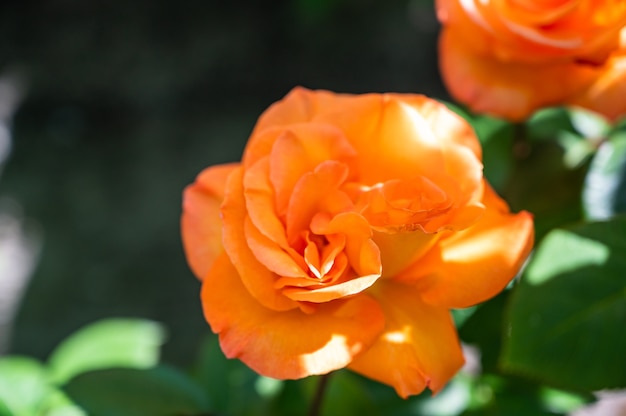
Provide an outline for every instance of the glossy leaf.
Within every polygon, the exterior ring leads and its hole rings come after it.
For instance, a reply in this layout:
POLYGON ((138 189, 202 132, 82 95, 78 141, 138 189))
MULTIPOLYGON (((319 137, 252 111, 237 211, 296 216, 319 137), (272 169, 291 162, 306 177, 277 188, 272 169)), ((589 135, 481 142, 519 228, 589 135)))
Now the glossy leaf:
POLYGON ((616 214, 626 212, 626 133, 619 133, 600 146, 591 164, 585 180, 583 194, 583 205, 585 214, 588 219, 600 220, 609 218, 616 214))
POLYGON ((535 112, 531 118, 526 123, 527 134, 530 139, 539 140, 554 139, 562 132, 574 132, 576 130, 572 123, 571 117, 567 109, 560 107, 551 107, 535 112))
POLYGON ((54 350, 49 359, 49 365, 52 378, 56 383, 63 384, 75 376, 84 372, 99 369, 116 367, 137 368, 147 368, 157 364, 159 357, 159 350, 164 340, 164 331, 161 325, 152 321, 137 319, 107 319, 92 324, 81 329, 66 339, 54 350))
POLYGON ((205 413, 209 410, 209 401, 201 388, 184 374, 172 368, 159 366, 149 369, 115 369, 99 370, 82 374, 71 380, 64 388, 68 395, 91 416, 157 416, 190 415, 205 413))
POLYGON ((570 108, 569 113, 571 122, 576 131, 586 138, 597 139, 604 137, 610 132, 611 126, 605 118, 599 114, 582 108, 570 108))
POLYGON ((626 387, 626 330, 626 281, 624 273, 626 267, 626 217, 619 217, 610 221, 580 225, 567 229, 557 229, 548 234, 538 248, 511 300, 509 318, 509 327, 504 342, 502 365, 507 370, 542 379, 554 385, 571 389, 592 390, 626 387))

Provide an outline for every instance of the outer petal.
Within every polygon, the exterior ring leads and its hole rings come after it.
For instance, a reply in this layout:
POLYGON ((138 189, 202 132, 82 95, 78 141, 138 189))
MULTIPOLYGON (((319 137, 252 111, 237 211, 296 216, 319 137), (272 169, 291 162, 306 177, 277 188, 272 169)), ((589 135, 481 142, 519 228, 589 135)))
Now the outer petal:
POLYGON ((354 356, 371 345, 384 326, 384 318, 380 308, 374 300, 363 294, 345 301, 332 302, 321 305, 310 315, 297 310, 278 312, 263 307, 249 294, 239 278, 238 274, 226 255, 222 255, 217 260, 204 281, 201 296, 206 318, 214 332, 219 333, 221 346, 227 357, 240 359, 259 374, 280 379, 295 379, 318 374, 324 374, 344 367, 353 360, 354 356))
POLYGON ((222 250, 222 224, 219 211, 224 195, 227 176, 240 164, 235 163, 212 166, 206 169, 199 174, 194 183, 186 188, 183 195, 183 211, 181 219, 182 242, 188 262, 193 272, 199 279, 203 279, 215 259, 222 250))
POLYGON ((419 291, 414 287, 381 280, 376 288, 374 295, 379 302, 385 315, 385 330, 374 345, 363 354, 357 357, 348 367, 356 372, 394 387, 400 396, 405 397, 419 393, 428 386, 436 394, 460 368, 464 362, 455 328, 450 315, 446 309, 428 305, 421 301, 419 291))
POLYGON ((291 124, 307 122, 312 121, 319 113, 332 112, 338 108, 342 108, 346 103, 350 103, 362 96, 346 94, 339 94, 322 90, 314 91, 301 87, 295 87, 281 100, 275 103, 266 110, 259 119, 252 135, 269 127, 283 126, 291 124))
MULTIPOLYGON (((572 104, 581 106, 600 113, 613 120, 626 115, 626 44, 622 52, 611 57, 603 67, 601 75, 595 81, 583 94, 571 101, 572 104)), ((625 39, 626 37, 626 28, 623 31, 625 39)))
POLYGON ((503 289, 519 270, 532 249, 534 234, 532 217, 527 211, 512 215, 505 204, 487 184, 483 201, 487 208, 483 217, 470 228, 443 239, 425 256, 396 278, 401 281, 415 281, 423 299, 430 304, 447 308, 460 308, 467 307, 486 300, 494 296, 503 289))
POLYGON ((562 103, 571 97, 577 95, 590 85, 598 74, 598 69, 590 65, 576 63, 532 64, 498 61, 486 56, 474 54, 472 48, 465 44, 462 37, 449 29, 444 29, 440 37, 439 51, 440 67, 443 78, 451 95, 461 102, 468 105, 473 111, 499 116, 512 120, 523 120, 538 108, 562 103))

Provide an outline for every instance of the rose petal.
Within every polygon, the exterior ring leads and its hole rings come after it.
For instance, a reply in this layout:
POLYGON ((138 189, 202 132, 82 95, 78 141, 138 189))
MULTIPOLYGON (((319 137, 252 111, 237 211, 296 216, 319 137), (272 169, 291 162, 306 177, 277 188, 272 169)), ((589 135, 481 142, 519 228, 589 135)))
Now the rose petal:
MULTIPOLYGON (((400 100, 391 95, 364 96, 345 111, 350 111, 350 118, 340 113, 320 114, 315 120, 336 124, 340 127, 359 155, 359 179, 362 184, 371 185, 393 179, 406 179, 421 175, 428 177, 434 172, 438 172, 444 163, 441 152, 441 141, 435 136, 431 127, 419 110, 410 103, 409 97, 400 100)), ((415 96, 418 102, 421 97, 415 96)))
POLYGON ((226 256, 219 256, 204 282, 201 295, 206 319, 214 332, 219 333, 221 347, 227 357, 240 359, 260 375, 281 379, 295 379, 318 374, 324 374, 344 367, 352 361, 353 357, 369 346, 383 329, 384 319, 380 309, 375 301, 367 296, 361 295, 345 301, 331 302, 318 306, 312 314, 306 314, 298 310, 279 312, 264 308, 250 295, 239 279, 237 271, 226 256))
POLYGON ((316 216, 311 224, 311 229, 314 233, 319 235, 336 234, 341 234, 346 236, 345 251, 351 266, 358 276, 375 275, 380 275, 382 268, 380 257, 380 251, 372 239, 372 231, 368 223, 360 214, 353 212, 345 212, 336 215, 328 221, 324 221, 323 216, 316 216))
POLYGON ((309 277, 306 271, 306 265, 301 255, 292 250, 284 250, 277 244, 263 235, 252 223, 249 218, 246 218, 244 227, 246 239, 249 247, 257 260, 274 273, 280 276, 304 278, 309 277))
POLYGON ((443 78, 450 93, 459 101, 466 104, 476 112, 487 113, 513 120, 523 120, 538 108, 562 103, 567 99, 580 93, 597 78, 598 70, 590 65, 557 61, 556 63, 528 64, 511 61, 498 61, 488 56, 476 54, 461 36, 445 27, 440 36, 439 46, 440 67, 443 78))
MULTIPOLYGON (((227 184, 224 202, 222 206, 223 225, 223 241, 224 247, 233 264, 237 270, 242 281, 249 293, 265 307, 280 311, 292 309, 297 307, 297 303, 286 297, 273 287, 277 276, 256 259, 249 247, 245 234, 245 224, 247 217, 247 211, 244 198, 243 179, 243 168, 236 168, 230 176, 227 184)), ((271 217, 271 213, 267 213, 268 217, 271 217)))
POLYGON ((317 289, 311 288, 288 287, 282 290, 284 294, 291 299, 298 301, 302 301, 316 303, 322 303, 354 295, 362 292, 366 289, 373 285, 380 276, 378 273, 373 275, 361 276, 352 278, 340 283, 325 286, 317 289))
MULTIPOLYGON (((614 121, 620 117, 626 115, 626 44, 625 48, 611 57, 601 69, 601 73, 598 77, 583 94, 570 101, 571 104, 581 106, 600 113, 614 121)), ((626 39, 626 27, 623 32, 626 39)))
POLYGON ((216 258, 223 249, 222 244, 222 223, 219 211, 224 195, 227 176, 240 164, 234 163, 213 166, 206 169, 199 174, 195 182, 184 190, 183 199, 183 210, 181 218, 181 227, 183 247, 190 267, 198 279, 202 280, 216 258))
POLYGON ((284 249, 289 249, 285 233, 285 226, 276 215, 275 196, 269 177, 270 166, 269 163, 269 156, 261 159, 245 171, 243 178, 244 186, 245 203, 250 219, 255 226, 261 233, 284 249))
POLYGON ((344 164, 336 161, 326 161, 318 165, 314 171, 304 174, 298 181, 292 191, 287 212, 286 223, 287 237, 291 246, 295 246, 302 237, 302 233, 308 231, 311 221, 315 214, 323 212, 332 214, 350 209, 353 202, 339 188, 343 184, 349 173, 348 167, 344 164))
POLYGON ((419 288, 424 301, 437 306, 449 308, 464 308, 486 300, 494 296, 503 289, 519 270, 532 249, 534 233, 532 217, 527 211, 511 215, 506 205, 489 186, 486 186, 483 201, 487 209, 483 217, 469 229, 455 233, 449 237, 443 238, 423 257, 396 278, 400 281, 415 281, 419 288))
POLYGON ((401 397, 420 393, 425 387, 429 387, 436 394, 461 367, 464 361, 454 325, 449 312, 445 309, 426 304, 421 300, 419 291, 414 287, 385 280, 378 283, 373 293, 382 308, 385 318, 385 329, 374 345, 352 362, 348 368, 368 377, 393 386, 401 397))
POLYGON ((269 127, 278 126, 282 126, 299 123, 310 122, 321 112, 333 112, 343 107, 345 103, 352 102, 360 96, 345 94, 338 94, 322 90, 312 91, 302 87, 295 87, 281 100, 275 103, 266 110, 259 119, 256 125, 252 135, 253 136, 269 127))
POLYGON ((374 232, 374 240, 381 253, 382 271, 384 277, 394 277, 400 272, 412 264, 426 253, 437 242, 441 235, 436 233, 426 233, 419 230, 408 232, 382 232, 378 231, 374 232))
POLYGON ((313 171, 320 163, 331 160, 348 164, 354 159, 355 154, 351 146, 336 127, 324 124, 309 123, 292 125, 279 137, 273 145, 270 156, 270 179, 276 195, 277 214, 284 218, 291 194, 298 181, 305 173, 313 171))

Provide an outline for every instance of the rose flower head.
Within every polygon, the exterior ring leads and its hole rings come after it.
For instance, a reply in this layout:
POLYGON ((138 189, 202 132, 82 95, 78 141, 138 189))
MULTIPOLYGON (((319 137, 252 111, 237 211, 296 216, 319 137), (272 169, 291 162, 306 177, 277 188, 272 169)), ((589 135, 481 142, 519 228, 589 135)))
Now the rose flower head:
POLYGON ((264 112, 258 121, 245 148, 242 162, 208 167, 183 193, 182 236, 187 259, 195 275, 202 281, 201 298, 204 314, 227 357, 240 359, 259 374, 279 379, 296 379, 346 368, 392 386, 403 397, 419 393, 427 387, 437 393, 464 363, 450 309, 468 307, 496 295, 516 275, 533 244, 533 225, 530 213, 513 214, 483 179, 480 144, 470 126, 440 103, 419 95, 384 94, 350 95, 296 88, 264 112))
POLYGON ((547 106, 568 105, 583 107, 601 114, 612 120, 626 114, 626 0, 436 0, 437 14, 443 26, 439 42, 439 57, 441 74, 450 93, 455 99, 467 105, 475 112, 486 113, 515 121, 524 120, 536 110, 547 106))

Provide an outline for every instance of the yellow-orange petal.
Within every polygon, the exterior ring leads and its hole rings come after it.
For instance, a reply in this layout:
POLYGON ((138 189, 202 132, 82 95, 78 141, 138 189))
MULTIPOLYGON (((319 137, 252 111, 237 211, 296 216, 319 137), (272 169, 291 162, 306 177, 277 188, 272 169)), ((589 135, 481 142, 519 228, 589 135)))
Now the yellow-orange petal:
POLYGON ((247 210, 244 197, 243 180, 243 170, 240 166, 232 172, 228 179, 224 200, 221 211, 223 219, 223 242, 225 250, 239 274, 241 280, 251 295, 264 306, 273 310, 282 311, 297 308, 297 303, 281 294, 274 286, 276 278, 275 274, 257 260, 249 247, 245 234, 245 223, 247 219, 247 210))
POLYGON ((384 317, 377 303, 368 296, 360 295, 344 301, 331 302, 319 305, 310 315, 298 310, 279 312, 263 307, 249 294, 227 256, 223 255, 218 258, 203 283, 201 297, 205 315, 213 331, 219 334, 221 348, 227 357, 240 359, 259 374, 278 379, 296 379, 312 375, 324 374, 344 367, 352 361, 353 357, 371 345, 384 326, 384 317))
POLYGON ((398 281, 415 281, 424 301, 430 304, 447 308, 464 308, 486 300, 498 294, 518 272, 532 249, 534 234, 532 216, 527 212, 510 214, 506 203, 486 184, 483 201, 487 209, 483 217, 471 227, 440 240, 427 254, 397 277, 398 281))
POLYGON ((590 85, 599 73, 595 66, 568 62, 544 63, 536 64, 498 61, 490 57, 475 54, 462 38, 463 34, 444 28, 439 38, 439 57, 441 73, 448 90, 455 99, 467 105, 475 112, 485 113, 515 121, 524 120, 538 108, 560 104, 577 95, 590 85))
POLYGON ((183 247, 190 267, 198 279, 202 280, 216 258, 223 249, 222 244, 222 224, 219 211, 224 195, 227 177, 239 164, 233 163, 213 166, 204 170, 197 176, 196 181, 185 189, 183 195, 183 210, 181 218, 181 227, 183 247))
POLYGON ((413 287, 386 280, 379 282, 372 293, 382 308, 385 318, 385 329, 373 346, 354 360, 348 368, 363 375, 394 387, 399 395, 405 398, 410 395, 420 394, 427 386, 435 393, 439 391, 461 367, 464 361, 455 328, 448 310, 427 304, 422 301, 418 290, 413 287))

